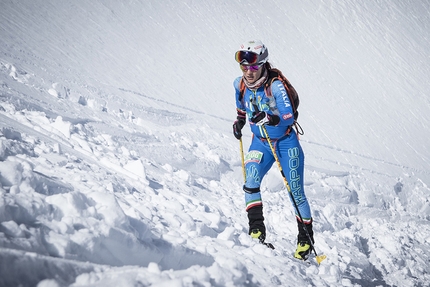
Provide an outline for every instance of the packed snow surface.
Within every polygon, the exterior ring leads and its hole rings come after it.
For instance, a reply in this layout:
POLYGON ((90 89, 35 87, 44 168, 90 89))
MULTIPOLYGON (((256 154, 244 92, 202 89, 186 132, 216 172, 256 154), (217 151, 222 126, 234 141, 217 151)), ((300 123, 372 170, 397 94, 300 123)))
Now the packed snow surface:
MULTIPOLYGON (((430 279, 430 143, 430 6, 428 0, 332 1, 291 0, 237 1, 233 0, 193 1, 159 0, 131 1, 1 0, 0 9, 0 286, 174 286, 428 286, 430 279), (239 142, 231 135, 235 112, 233 79, 241 74, 233 55, 242 41, 259 38, 268 46, 271 63, 284 72, 298 91, 301 99, 299 121, 305 132, 300 141, 306 154, 305 189, 313 211, 316 251, 328 257, 319 266, 311 256, 309 265, 293 258, 297 232, 293 209, 279 172, 275 164, 263 181, 262 189, 268 241, 277 249, 272 250, 252 240, 248 233, 239 142)), ((246 151, 251 138, 249 127, 244 128, 244 147, 246 151)))

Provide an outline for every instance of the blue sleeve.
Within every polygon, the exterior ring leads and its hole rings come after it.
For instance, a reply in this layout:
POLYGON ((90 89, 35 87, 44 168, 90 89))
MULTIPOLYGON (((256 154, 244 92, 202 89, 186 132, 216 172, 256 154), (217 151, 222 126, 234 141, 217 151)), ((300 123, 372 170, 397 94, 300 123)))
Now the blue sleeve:
POLYGON ((274 97, 279 112, 280 122, 277 126, 289 126, 293 124, 294 122, 294 118, 292 106, 290 102, 288 94, 284 86, 281 81, 277 80, 276 80, 272 83, 271 87, 272 91, 272 96, 274 97))

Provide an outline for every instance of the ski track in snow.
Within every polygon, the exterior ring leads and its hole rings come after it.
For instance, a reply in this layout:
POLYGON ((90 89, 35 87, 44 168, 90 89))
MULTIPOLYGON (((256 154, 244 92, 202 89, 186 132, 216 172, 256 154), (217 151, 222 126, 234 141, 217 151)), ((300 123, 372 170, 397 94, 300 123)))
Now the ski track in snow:
MULTIPOLYGON (((60 62, 40 52, 14 46, 13 39, 3 39, 0 60, 0 286, 289 286, 295 285, 322 286, 425 286, 430 280, 430 242, 429 171, 384 155, 374 157, 359 147, 345 148, 354 137, 335 143, 312 138, 311 118, 304 116, 306 134, 302 139, 307 161, 305 184, 315 220, 316 251, 328 257, 320 266, 296 261, 292 256, 295 245, 296 228, 293 209, 275 165, 263 181, 262 190, 269 241, 277 248, 271 250, 252 241, 247 234, 246 215, 244 210, 239 145, 230 133, 232 118, 217 113, 216 102, 209 104, 202 110, 189 104, 194 99, 191 95, 181 103, 176 99, 164 98, 110 83, 104 78, 78 76, 82 67, 60 62)), ((99 6, 96 2, 87 6, 87 12, 96 11, 111 17, 117 4, 110 3, 99 6)), ((185 3, 176 13, 180 19, 187 9, 195 13, 200 10, 185 3)), ((320 12, 329 16, 337 11, 332 7, 320 6, 320 12)), ((296 24, 295 28, 307 38, 309 26, 296 24)), ((178 3, 168 2, 164 11, 176 11, 178 3)), ((308 11, 310 3, 305 2, 295 8, 308 11)), ((322 49, 318 41, 311 43, 316 50, 322 49)), ((249 134, 244 134, 245 147, 250 140, 249 134)), ((171 24, 159 18, 159 26, 171 24)), ((345 1, 345 11, 354 4, 345 1)), ((397 9, 387 8, 395 16, 397 9)), ((149 8, 158 9, 155 1, 149 8)), ((363 4, 369 12, 373 6, 363 4)), ((12 25, 8 29, 20 30, 12 25)), ((27 45, 35 44, 29 39, 27 45)))

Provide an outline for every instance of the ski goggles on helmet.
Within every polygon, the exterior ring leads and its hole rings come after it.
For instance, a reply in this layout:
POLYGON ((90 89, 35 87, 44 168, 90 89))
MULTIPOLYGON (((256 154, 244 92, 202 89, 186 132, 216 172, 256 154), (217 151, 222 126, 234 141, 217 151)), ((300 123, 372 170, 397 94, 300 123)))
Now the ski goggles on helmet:
POLYGON ((241 63, 240 67, 243 72, 245 72, 249 70, 253 72, 258 71, 263 64, 257 65, 242 65, 241 63))
POLYGON ((241 64, 245 64, 252 65, 257 63, 259 59, 259 55, 253 52, 247 51, 237 51, 235 55, 235 58, 237 62, 241 64))

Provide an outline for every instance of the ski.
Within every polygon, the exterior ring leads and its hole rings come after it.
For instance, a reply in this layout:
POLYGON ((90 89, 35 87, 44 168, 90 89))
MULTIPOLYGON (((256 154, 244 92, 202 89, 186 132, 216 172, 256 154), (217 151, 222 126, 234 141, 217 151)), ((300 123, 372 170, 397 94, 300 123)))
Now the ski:
POLYGON ((262 242, 260 243, 262 244, 269 248, 274 250, 275 248, 273 244, 272 243, 262 242))
POLYGON ((272 243, 269 243, 265 242, 265 234, 260 232, 258 229, 253 229, 250 233, 251 237, 255 239, 258 239, 260 243, 271 249, 275 249, 275 248, 272 243))

